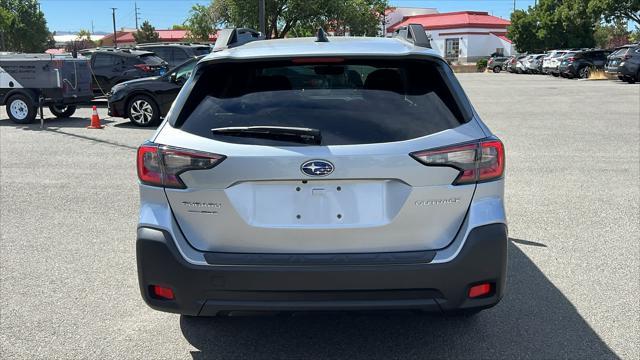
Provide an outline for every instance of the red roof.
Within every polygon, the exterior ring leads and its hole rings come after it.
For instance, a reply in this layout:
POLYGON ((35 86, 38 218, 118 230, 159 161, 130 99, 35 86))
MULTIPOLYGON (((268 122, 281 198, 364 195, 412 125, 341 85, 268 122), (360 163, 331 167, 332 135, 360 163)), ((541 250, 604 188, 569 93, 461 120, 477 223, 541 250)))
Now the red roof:
POLYGON ((501 34, 492 33, 492 34, 505 41, 509 43, 512 43, 512 39, 511 41, 510 39, 505 36, 507 35, 501 34))
POLYGON ((405 26, 409 24, 421 24, 426 30, 461 28, 505 28, 510 25, 510 21, 497 17, 491 15, 487 12, 465 11, 458 12, 442 13, 419 15, 405 17, 403 21, 388 28, 387 32, 393 32, 399 27, 405 26))
MULTIPOLYGON (((187 36, 187 30, 156 30, 159 36, 158 42, 176 42, 185 41, 187 36)), ((133 36, 134 32, 127 32, 117 37, 117 41, 120 43, 136 42, 133 36)), ((210 35, 209 40, 211 41, 215 41, 217 37, 216 35, 210 35)))

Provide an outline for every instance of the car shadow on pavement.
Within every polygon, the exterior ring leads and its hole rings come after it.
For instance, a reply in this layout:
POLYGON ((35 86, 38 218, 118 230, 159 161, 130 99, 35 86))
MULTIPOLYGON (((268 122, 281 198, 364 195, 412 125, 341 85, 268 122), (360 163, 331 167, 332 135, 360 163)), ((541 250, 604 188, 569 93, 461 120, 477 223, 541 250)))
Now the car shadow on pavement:
MULTIPOLYGON (((90 125, 90 119, 81 117, 60 118, 54 117, 44 118, 44 128, 41 128, 40 118, 37 118, 32 124, 18 124, 8 119, 0 121, 0 127, 12 127, 18 129, 37 131, 45 130, 50 127, 59 128, 84 128, 90 125)), ((101 125, 108 125, 116 121, 106 119, 101 119, 101 125)))
POLYGON ((581 316, 570 302, 517 246, 510 242, 507 293, 499 305, 470 318, 447 317, 437 314, 421 314, 406 312, 354 313, 329 313, 295 314, 291 316, 207 318, 191 318, 182 316, 180 321, 183 337, 198 350, 190 352, 194 359, 285 359, 351 359, 498 358, 588 358, 595 359, 618 358, 581 316))

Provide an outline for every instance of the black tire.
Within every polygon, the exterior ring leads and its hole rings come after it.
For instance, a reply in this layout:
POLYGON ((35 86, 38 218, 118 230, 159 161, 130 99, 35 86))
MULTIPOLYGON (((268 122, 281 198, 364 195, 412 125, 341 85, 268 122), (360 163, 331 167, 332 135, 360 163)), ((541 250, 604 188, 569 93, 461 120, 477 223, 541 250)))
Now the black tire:
POLYGON ((148 96, 144 95, 136 95, 128 102, 127 109, 127 113, 128 117, 133 124, 137 126, 144 127, 154 126, 158 124, 160 119, 160 111, 158 106, 154 100, 148 96))
POLYGON ((588 79, 590 75, 591 70, 590 69, 588 66, 585 66, 578 71, 578 77, 584 79, 588 79))
POLYGON ((53 115, 57 117, 58 118, 68 118, 74 114, 77 108, 75 105, 55 105, 51 104, 53 105, 49 105, 49 109, 53 115))
POLYGON ((496 73, 500 73, 502 69, 501 66, 496 66, 493 68, 493 72, 496 73))
POLYGON ((554 77, 558 77, 561 76, 557 73, 553 72, 550 74, 554 77))
POLYGON ((10 97, 6 103, 6 111, 9 117, 14 123, 21 124, 28 124, 32 123, 35 119, 37 114, 37 106, 31 97, 21 94, 17 94, 10 97))
POLYGON ((634 84, 636 81, 637 80, 631 77, 627 77, 629 78, 626 78, 626 82, 630 84, 634 84))

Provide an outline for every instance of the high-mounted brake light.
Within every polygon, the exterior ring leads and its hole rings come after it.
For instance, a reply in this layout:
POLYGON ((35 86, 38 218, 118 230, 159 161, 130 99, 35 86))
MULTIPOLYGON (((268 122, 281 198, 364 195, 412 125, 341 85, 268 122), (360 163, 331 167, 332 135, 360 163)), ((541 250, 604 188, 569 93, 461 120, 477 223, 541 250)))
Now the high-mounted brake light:
POLYGON ((336 57, 304 57, 300 58, 293 58, 291 61, 295 64, 321 63, 340 63, 345 61, 345 59, 344 58, 336 57))
POLYGON ((452 184, 457 185, 489 181, 501 178, 503 176, 505 163, 504 148, 503 144, 498 140, 489 140, 476 143, 466 144, 443 148, 421 151, 409 154, 424 165, 431 166, 443 166, 455 168, 461 172, 452 184))
POLYGON ((153 144, 144 144, 138 148, 137 159, 137 167, 139 180, 144 184, 156 186, 162 186, 172 188, 187 188, 178 175, 190 170, 203 170, 213 168, 225 159, 223 155, 207 153, 153 144))

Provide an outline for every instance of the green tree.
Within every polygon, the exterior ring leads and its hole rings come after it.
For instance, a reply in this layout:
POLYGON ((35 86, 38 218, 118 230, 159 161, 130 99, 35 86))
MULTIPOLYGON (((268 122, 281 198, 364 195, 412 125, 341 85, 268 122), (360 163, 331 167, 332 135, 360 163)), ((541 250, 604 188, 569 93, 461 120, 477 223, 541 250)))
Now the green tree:
POLYGON ((85 29, 81 29, 76 35, 76 39, 79 40, 91 40, 91 32, 85 29))
MULTIPOLYGON (((387 0, 265 0, 266 34, 267 38, 284 38, 291 33, 295 36, 308 36, 314 33, 319 26, 338 35, 350 34, 355 35, 366 35, 373 36, 378 35, 379 27, 382 21, 382 14, 387 5, 387 0)), ((215 0, 210 7, 213 24, 237 27, 248 27, 257 29, 259 25, 258 10, 254 0, 215 0)))
POLYGON ((182 24, 176 24, 172 25, 172 30, 188 30, 187 26, 182 24))
POLYGON ((205 42, 209 41, 209 36, 215 33, 215 22, 212 16, 211 8, 207 6, 197 4, 192 6, 187 19, 184 24, 188 32, 187 37, 193 41, 201 41, 205 42))
POLYGON ((636 25, 634 30, 630 33, 629 37, 629 41, 633 43, 639 43, 640 41, 640 27, 639 27, 636 25))
POLYGON ((508 36, 515 42, 518 52, 537 52, 550 49, 559 48, 592 47, 594 43, 594 32, 595 26, 598 22, 598 18, 588 11, 588 0, 540 0, 536 7, 529 7, 526 11, 518 10, 511 14, 511 24, 508 29, 508 36))
POLYGON ((594 37, 596 44, 599 48, 612 48, 623 45, 628 43, 631 32, 627 28, 627 23, 624 21, 618 20, 611 24, 597 24, 594 34, 594 37))
POLYGON ((147 19, 142 24, 139 30, 133 33, 133 36, 136 42, 140 44, 141 43, 157 42, 159 39, 159 35, 154 28, 147 19))
POLYGON ((39 9, 39 4, 37 0, 0 0, 0 45, 4 51, 31 52, 43 52, 46 47, 50 33, 47 27, 44 15, 39 9))
POLYGON ((588 6, 590 12, 597 17, 601 17, 607 22, 611 22, 615 20, 621 20, 632 21, 636 23, 640 23, 640 0, 590 0, 588 6))

